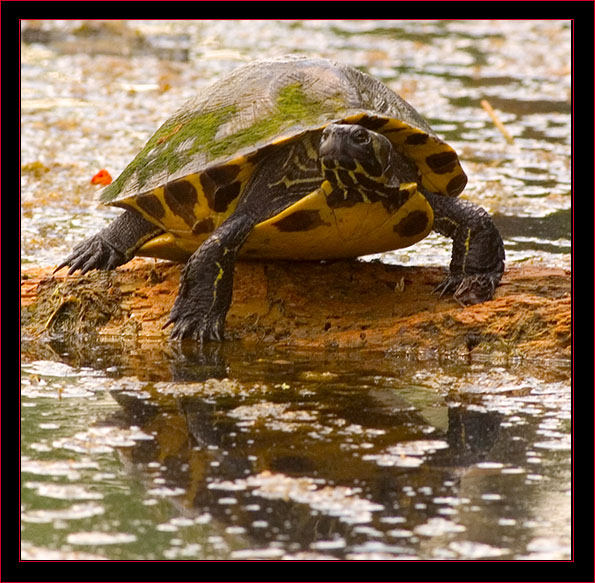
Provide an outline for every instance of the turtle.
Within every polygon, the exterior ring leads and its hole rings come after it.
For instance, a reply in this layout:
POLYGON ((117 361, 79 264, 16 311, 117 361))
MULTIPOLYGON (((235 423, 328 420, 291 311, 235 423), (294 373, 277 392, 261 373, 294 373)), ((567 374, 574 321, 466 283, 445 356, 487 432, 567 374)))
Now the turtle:
POLYGON ((457 197, 468 182, 456 151, 438 136, 415 109, 380 80, 352 66, 327 59, 291 55, 244 64, 203 90, 167 119, 128 166, 99 196, 103 203, 123 208, 124 212, 96 234, 77 244, 55 271, 69 266, 69 271, 111 270, 138 255, 183 262, 178 294, 164 328, 173 324, 170 338, 177 341, 187 338, 200 342, 223 340, 225 319, 231 303, 235 262, 239 259, 316 261, 353 258, 414 245, 433 230, 452 239, 452 256, 447 276, 435 290, 441 294, 451 293, 462 306, 490 300, 503 272, 505 255, 502 239, 490 215, 481 207, 457 197))

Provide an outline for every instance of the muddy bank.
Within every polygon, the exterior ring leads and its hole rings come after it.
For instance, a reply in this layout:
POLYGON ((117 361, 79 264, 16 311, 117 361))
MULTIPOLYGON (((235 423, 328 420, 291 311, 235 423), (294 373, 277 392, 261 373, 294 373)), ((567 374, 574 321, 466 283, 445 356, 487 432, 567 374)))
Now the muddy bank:
MULTIPOLYGON (((266 343, 280 348, 327 349, 353 348, 388 351, 412 350, 425 355, 473 351, 531 358, 569 358, 571 349, 571 278, 567 271, 553 268, 515 267, 508 268, 493 301, 463 308, 451 298, 439 298, 431 292, 442 279, 443 270, 436 268, 390 266, 385 264, 341 261, 329 264, 303 263, 242 263, 237 266, 232 306, 227 319, 226 338, 240 340, 245 344, 266 343)), ((24 270, 21 287, 23 336, 37 338, 63 336, 85 340, 122 338, 140 342, 167 339, 168 330, 161 330, 177 293, 180 265, 137 259, 111 273, 93 272, 84 276, 67 276, 63 271, 53 276, 49 267, 24 270)))

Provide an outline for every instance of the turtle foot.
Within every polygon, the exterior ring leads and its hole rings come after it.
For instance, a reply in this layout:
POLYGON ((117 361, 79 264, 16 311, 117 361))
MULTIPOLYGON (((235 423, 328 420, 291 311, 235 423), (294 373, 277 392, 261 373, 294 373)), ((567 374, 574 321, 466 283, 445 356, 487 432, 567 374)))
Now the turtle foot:
POLYGON ((458 274, 458 275, 449 274, 433 291, 441 297, 446 293, 452 293, 455 300, 463 306, 473 305, 487 301, 493 298, 495 290, 501 278, 501 272, 486 273, 469 275, 458 274))
POLYGON ((193 309, 192 303, 180 301, 180 297, 178 297, 175 302, 169 317, 163 328, 165 328, 172 324, 174 325, 169 338, 173 341, 181 341, 187 338, 192 340, 201 344, 208 341, 215 341, 219 342, 223 341, 224 320, 208 314, 201 314, 200 310, 193 309))
POLYGON ((79 243, 74 247, 73 252, 53 271, 55 273, 64 267, 70 266, 68 273, 70 275, 79 270, 84 274, 94 269, 101 270, 111 270, 127 261, 125 255, 106 242, 100 234, 97 234, 79 243))

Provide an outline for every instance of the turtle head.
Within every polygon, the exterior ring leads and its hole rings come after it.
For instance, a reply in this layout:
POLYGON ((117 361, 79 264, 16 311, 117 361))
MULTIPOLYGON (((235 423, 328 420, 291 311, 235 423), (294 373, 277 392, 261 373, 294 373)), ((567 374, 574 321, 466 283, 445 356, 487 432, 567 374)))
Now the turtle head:
POLYGON ((343 189, 347 188, 382 189, 388 186, 398 186, 399 181, 391 164, 394 154, 393 146, 389 140, 383 135, 356 124, 331 124, 322 131, 319 149, 319 155, 324 178, 343 189))

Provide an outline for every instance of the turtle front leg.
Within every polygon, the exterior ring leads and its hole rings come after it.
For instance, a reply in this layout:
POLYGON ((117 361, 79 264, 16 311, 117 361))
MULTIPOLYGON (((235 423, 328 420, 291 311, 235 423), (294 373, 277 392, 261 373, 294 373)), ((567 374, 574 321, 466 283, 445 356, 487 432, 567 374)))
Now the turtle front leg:
POLYGON ((434 230, 441 234, 449 237, 453 240, 452 255, 449 274, 436 289, 441 296, 445 293, 453 293, 453 298, 463 305, 477 304, 493 298, 495 289, 499 283, 504 269, 505 252, 502 239, 489 214, 482 208, 468 201, 423 192, 434 211, 434 230))
POLYGON ((151 223, 133 211, 125 211, 104 229, 74 246, 72 253, 54 270, 54 274, 64 267, 69 266, 69 275, 80 269, 83 274, 94 269, 101 270, 110 270, 129 261, 142 244, 161 233, 162 229, 151 223))
POLYGON ((231 303, 235 261, 239 250, 255 225, 256 221, 247 216, 232 215, 208 238, 190 258, 183 269, 178 294, 165 327, 174 324, 171 336, 172 341, 188 338, 201 342, 211 340, 222 341, 225 319, 231 303))

